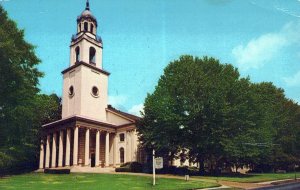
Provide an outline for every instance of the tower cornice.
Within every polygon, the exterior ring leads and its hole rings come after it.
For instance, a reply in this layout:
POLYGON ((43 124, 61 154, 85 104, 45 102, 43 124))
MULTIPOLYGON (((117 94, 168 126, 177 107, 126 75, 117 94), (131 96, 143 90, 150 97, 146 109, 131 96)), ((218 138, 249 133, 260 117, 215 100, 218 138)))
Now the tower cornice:
POLYGON ((71 47, 82 41, 84 39, 98 47, 103 48, 102 41, 102 39, 98 36, 91 33, 88 33, 92 35, 97 39, 95 39, 93 38, 88 35, 84 35, 88 32, 80 32, 82 33, 78 33, 75 37, 72 37, 71 43, 70 47, 71 47))
POLYGON ((92 65, 82 61, 78 62, 77 62, 72 66, 62 71, 62 74, 66 74, 65 73, 74 69, 82 65, 88 67, 92 69, 108 76, 110 75, 110 73, 104 70, 98 68, 92 65))

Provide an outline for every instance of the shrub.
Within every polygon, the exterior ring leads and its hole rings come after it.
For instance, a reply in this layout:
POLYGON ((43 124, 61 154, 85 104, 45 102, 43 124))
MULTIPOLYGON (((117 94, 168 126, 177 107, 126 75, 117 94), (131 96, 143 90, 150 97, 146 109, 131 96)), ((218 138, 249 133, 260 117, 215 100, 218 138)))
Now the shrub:
POLYGON ((129 162, 122 164, 120 167, 115 169, 116 172, 130 172, 139 173, 143 171, 143 165, 141 163, 137 162, 129 162))
POLYGON ((46 169, 45 168, 44 173, 51 174, 70 174, 70 169, 46 169))
POLYGON ((115 171, 118 172, 132 172, 130 168, 124 167, 118 167, 120 168, 116 168, 115 171))
POLYGON ((142 172, 143 168, 142 164, 141 164, 137 162, 132 162, 130 166, 132 170, 132 172, 137 172, 135 173, 142 172))

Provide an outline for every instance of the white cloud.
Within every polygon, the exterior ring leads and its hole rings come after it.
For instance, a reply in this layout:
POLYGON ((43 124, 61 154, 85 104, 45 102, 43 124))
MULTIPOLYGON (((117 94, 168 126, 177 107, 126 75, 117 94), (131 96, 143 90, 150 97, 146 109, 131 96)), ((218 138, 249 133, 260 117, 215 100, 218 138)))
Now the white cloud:
POLYGON ((300 71, 298 71, 295 75, 288 77, 284 77, 283 79, 287 86, 293 87, 296 86, 300 86, 300 71))
POLYGON ((275 34, 266 34, 256 39, 251 40, 246 46, 239 45, 232 50, 232 53, 237 61, 238 66, 243 70, 246 70, 250 68, 258 68, 262 66, 268 61, 270 61, 273 57, 280 49, 282 47, 286 44, 285 40, 281 35, 275 34))
POLYGON ((247 70, 251 68, 257 69, 263 66, 272 60, 275 56, 279 54, 282 49, 294 43, 299 42, 300 38, 299 36, 300 30, 300 23, 287 23, 278 33, 268 33, 260 36, 251 40, 245 45, 239 45, 232 49, 232 54, 235 59, 238 66, 241 70, 247 70))
POLYGON ((141 113, 139 113, 144 111, 144 106, 141 102, 141 104, 135 105, 131 107, 128 111, 130 113, 134 115, 141 116, 141 113))
POLYGON ((116 96, 109 96, 109 104, 110 104, 114 107, 119 107, 121 106, 126 102, 127 98, 126 96, 122 95, 118 95, 116 96))

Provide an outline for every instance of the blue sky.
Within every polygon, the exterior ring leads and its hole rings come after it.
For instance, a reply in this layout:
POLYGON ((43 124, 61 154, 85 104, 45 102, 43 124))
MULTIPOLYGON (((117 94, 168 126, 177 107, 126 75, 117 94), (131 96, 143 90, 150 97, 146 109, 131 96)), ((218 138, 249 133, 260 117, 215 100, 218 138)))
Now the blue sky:
MULTIPOLYGON (((230 63, 239 68, 242 76, 249 76, 253 82, 270 81, 285 90, 286 96, 300 103, 300 0, 125 0, 90 0, 91 10, 98 20, 98 34, 102 37, 104 46, 103 53, 103 68, 111 73, 109 80, 109 95, 110 103, 120 109, 136 114, 141 107, 147 94, 153 92, 155 86, 166 65, 171 61, 184 54, 189 54, 201 57, 205 55, 212 56, 224 63, 230 63)), ((43 93, 56 93, 61 96, 62 90, 62 78, 61 71, 69 66, 69 48, 71 37, 76 31, 76 18, 85 8, 85 0, 0 0, 0 4, 8 11, 9 16, 17 22, 19 28, 25 29, 26 40, 37 46, 36 51, 42 62, 38 68, 45 73, 45 77, 40 80, 40 87, 43 93)))

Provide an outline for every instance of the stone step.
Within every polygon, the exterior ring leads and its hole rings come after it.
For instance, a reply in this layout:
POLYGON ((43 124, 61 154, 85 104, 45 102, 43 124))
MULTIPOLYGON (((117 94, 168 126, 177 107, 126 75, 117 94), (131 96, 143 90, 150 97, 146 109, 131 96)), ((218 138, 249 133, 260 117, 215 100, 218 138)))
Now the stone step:
POLYGON ((81 173, 113 173, 115 172, 115 168, 111 167, 102 168, 100 167, 88 167, 74 166, 76 167, 72 167, 70 171, 72 172, 70 173, 78 173, 76 172, 81 173))

